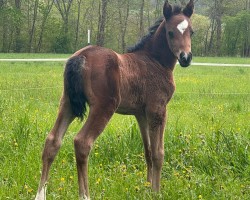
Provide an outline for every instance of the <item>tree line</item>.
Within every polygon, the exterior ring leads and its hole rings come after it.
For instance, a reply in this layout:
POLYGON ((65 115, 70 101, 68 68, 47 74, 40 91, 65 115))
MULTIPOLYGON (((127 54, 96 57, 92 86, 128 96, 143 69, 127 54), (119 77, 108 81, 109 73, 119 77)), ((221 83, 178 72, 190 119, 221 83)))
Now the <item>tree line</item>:
MULTIPOLYGON (((128 47, 133 45, 140 38, 147 33, 147 28, 155 22, 158 18, 162 16, 162 7, 165 0, 0 0, 0 52, 35 52, 71 53, 87 45, 87 30, 91 29, 91 44, 95 44, 113 49, 119 52, 125 52, 128 47)), ((196 10, 192 20, 195 33, 193 38, 192 47, 194 55, 201 56, 235 56, 250 57, 250 0, 239 0, 235 1, 227 0, 195 0, 196 10)), ((170 0, 171 3, 185 5, 189 0, 170 0)))

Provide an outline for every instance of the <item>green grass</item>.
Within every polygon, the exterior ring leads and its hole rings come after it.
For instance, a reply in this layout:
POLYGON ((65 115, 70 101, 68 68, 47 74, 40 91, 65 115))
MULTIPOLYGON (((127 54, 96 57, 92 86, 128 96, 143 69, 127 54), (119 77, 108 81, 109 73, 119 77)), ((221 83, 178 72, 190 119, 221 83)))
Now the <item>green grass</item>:
MULTIPOLYGON (((152 193, 146 181, 146 168, 143 153, 143 146, 135 119, 131 116, 114 115, 112 119, 101 136, 97 140, 90 155, 89 172, 90 191, 92 199, 160 199, 164 200, 209 199, 250 199, 250 122, 250 68, 230 67, 204 67, 194 66, 184 69, 177 66, 175 72, 176 92, 168 107, 168 121, 165 133, 165 159, 162 173, 161 190, 159 194, 152 193)), ((55 121, 59 100, 62 92, 63 62, 34 62, 28 63, 0 62, 0 199, 31 199, 35 197, 40 176, 41 164, 41 153, 46 136, 55 121)), ((73 143, 74 136, 83 125, 77 119, 70 127, 64 139, 62 147, 52 167, 48 184, 48 199, 77 199, 78 190, 73 143)), ((209 58, 207 62, 212 62, 209 58)))
POLYGON ((250 64, 250 58, 233 57, 196 57, 194 56, 193 62, 197 62, 212 63, 231 64, 250 64))

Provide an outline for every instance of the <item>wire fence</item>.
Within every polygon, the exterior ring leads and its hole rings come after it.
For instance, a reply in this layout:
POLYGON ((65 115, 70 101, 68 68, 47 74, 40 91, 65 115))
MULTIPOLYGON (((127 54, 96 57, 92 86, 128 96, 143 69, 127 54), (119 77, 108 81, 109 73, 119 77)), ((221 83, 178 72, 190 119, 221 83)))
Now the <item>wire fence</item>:
MULTIPOLYGON (((224 96, 229 95, 238 95, 236 96, 245 95, 250 95, 250 92, 241 92, 243 93, 235 92, 179 92, 177 91, 173 94, 187 94, 202 95, 206 95, 204 96, 211 95, 220 95, 224 96)), ((53 87, 38 87, 22 88, 18 88, 4 89, 0 89, 0 92, 6 92, 23 91, 31 91, 38 90, 36 91, 43 90, 48 90, 59 89, 63 89, 63 86, 55 86, 53 87)))

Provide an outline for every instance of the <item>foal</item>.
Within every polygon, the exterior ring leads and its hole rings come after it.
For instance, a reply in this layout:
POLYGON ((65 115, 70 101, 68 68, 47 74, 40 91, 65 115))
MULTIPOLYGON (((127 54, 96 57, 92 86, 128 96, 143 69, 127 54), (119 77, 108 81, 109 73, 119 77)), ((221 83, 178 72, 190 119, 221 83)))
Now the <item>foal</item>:
POLYGON ((191 41, 190 37, 192 33, 190 18, 193 12, 194 4, 193 0, 190 0, 183 10, 179 7, 173 7, 166 1, 163 8, 163 13, 164 17, 150 29, 150 33, 141 40, 135 47, 130 49, 128 53, 124 54, 119 54, 109 49, 96 46, 89 46, 78 51, 69 59, 66 65, 64 75, 64 89, 60 104, 58 116, 53 128, 47 137, 42 157, 43 162, 41 180, 35 200, 46 200, 46 184, 50 167, 60 147, 64 135, 69 125, 76 117, 83 118, 86 108, 86 102, 89 106, 89 112, 87 120, 83 127, 74 139, 75 153, 77 165, 79 190, 80 199, 90 199, 88 184, 88 156, 95 140, 101 133, 114 113, 127 114, 134 115, 138 121, 145 149, 145 155, 147 166, 147 181, 151 183, 154 191, 159 191, 160 187, 160 177, 164 156, 164 131, 166 120, 166 106, 174 93, 175 87, 173 76, 173 71, 178 59, 181 66, 185 67, 189 66, 192 59, 191 46, 191 41))

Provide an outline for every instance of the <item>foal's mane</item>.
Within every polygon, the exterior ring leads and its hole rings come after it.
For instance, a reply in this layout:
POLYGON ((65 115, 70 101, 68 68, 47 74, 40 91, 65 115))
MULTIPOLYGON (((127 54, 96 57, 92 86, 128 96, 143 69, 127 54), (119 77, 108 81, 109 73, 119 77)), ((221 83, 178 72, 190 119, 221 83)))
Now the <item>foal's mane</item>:
MULTIPOLYGON (((162 17, 158 18, 155 22, 148 30, 148 31, 147 35, 143 36, 133 47, 129 47, 127 50, 128 53, 130 53, 143 49, 144 46, 146 42, 150 40, 160 25, 164 20, 165 19, 162 15, 162 17)), ((182 9, 181 6, 177 5, 176 4, 173 8, 173 15, 177 15, 182 13, 182 9)))
POLYGON ((144 46, 147 41, 149 41, 156 31, 162 22, 163 22, 164 18, 165 17, 161 17, 159 18, 155 21, 155 22, 148 30, 148 31, 147 35, 143 36, 133 47, 129 47, 127 50, 128 53, 130 53, 143 49, 144 46))

